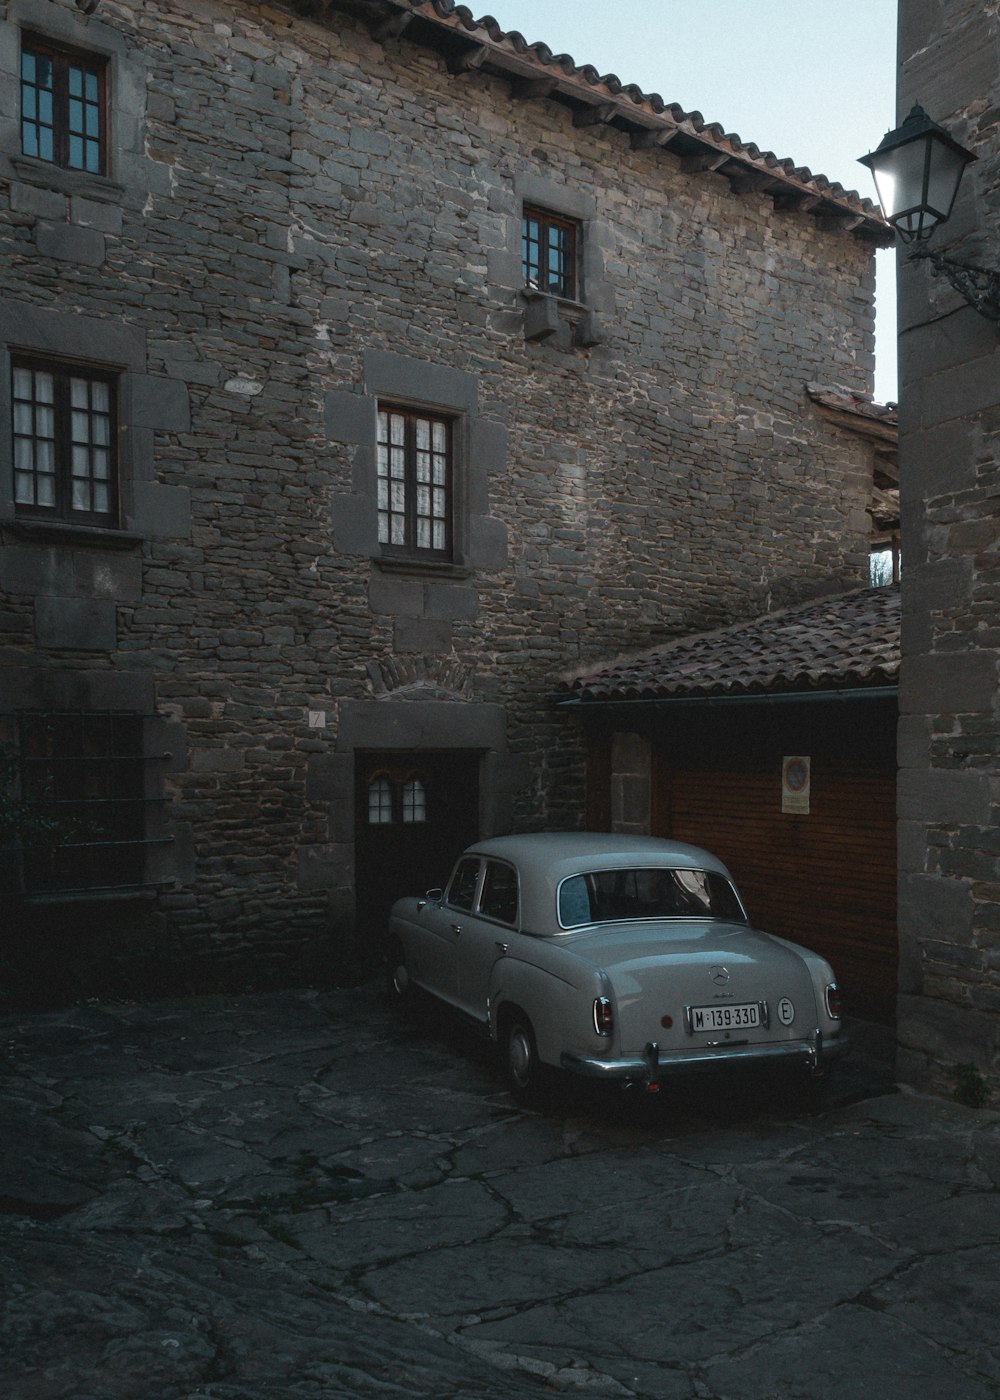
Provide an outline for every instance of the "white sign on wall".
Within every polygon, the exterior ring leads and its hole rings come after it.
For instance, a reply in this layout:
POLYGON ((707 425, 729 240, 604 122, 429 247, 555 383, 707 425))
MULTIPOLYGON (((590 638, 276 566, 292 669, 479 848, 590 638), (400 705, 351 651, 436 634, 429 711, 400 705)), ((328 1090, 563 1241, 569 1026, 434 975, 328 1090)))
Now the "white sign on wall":
POLYGON ((803 756, 785 756, 782 762, 782 812, 797 814, 809 814, 810 808, 811 758, 803 756))

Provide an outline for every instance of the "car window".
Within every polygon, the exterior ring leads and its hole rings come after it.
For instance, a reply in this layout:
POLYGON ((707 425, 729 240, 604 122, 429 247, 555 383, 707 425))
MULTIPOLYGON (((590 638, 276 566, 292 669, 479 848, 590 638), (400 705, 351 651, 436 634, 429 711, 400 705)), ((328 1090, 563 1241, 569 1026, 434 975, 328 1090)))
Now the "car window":
POLYGON ((619 869, 575 875, 563 881, 559 889, 559 923, 566 928, 588 923, 670 918, 709 918, 746 922, 746 916, 734 887, 725 877, 715 872, 686 869, 619 869))
POLYGON ((469 911, 473 909, 480 862, 477 858, 465 857, 458 862, 450 883, 447 896, 447 902, 454 907, 469 911))
POLYGON ((513 867, 502 862, 492 860, 487 862, 478 911, 485 916, 509 924, 513 924, 517 921, 518 905, 518 896, 517 873, 513 867))

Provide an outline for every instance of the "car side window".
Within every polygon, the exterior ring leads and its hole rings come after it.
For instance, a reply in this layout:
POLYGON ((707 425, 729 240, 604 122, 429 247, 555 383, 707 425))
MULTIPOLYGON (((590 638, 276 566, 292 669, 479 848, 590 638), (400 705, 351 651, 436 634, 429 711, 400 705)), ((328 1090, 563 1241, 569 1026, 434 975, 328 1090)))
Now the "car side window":
POLYGON ((564 927, 573 927, 590 922, 594 919, 586 875, 575 875, 563 881, 559 889, 559 922, 564 927))
POLYGON ((474 906, 480 863, 478 859, 466 857, 460 860, 455 870, 450 883, 446 902, 456 908, 471 911, 474 906))
POLYGON ((491 861, 487 863, 480 900, 479 912, 485 916, 507 924, 513 924, 517 921, 518 907, 518 890, 516 870, 511 866, 499 861, 491 861))

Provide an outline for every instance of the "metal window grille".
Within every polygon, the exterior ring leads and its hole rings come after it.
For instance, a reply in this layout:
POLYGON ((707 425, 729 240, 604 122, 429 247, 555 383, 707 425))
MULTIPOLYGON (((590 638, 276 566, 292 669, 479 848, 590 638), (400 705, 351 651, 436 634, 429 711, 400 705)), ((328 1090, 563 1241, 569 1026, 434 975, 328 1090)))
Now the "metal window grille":
POLYGON ((143 886, 147 848, 168 838, 149 837, 147 815, 151 805, 163 802, 153 766, 159 759, 144 752, 144 715, 118 712, 24 712, 18 716, 17 804, 19 813, 15 833, 8 833, 2 863, 4 884, 26 895, 137 888, 143 886))

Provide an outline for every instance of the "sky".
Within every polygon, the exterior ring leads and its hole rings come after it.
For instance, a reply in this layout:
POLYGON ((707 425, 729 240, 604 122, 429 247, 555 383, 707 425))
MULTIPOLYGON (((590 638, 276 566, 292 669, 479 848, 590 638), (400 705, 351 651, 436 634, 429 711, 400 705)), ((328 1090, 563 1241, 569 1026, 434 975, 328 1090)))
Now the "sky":
MULTIPOLYGON (((490 0, 491 10, 463 0, 478 18, 490 12, 504 31, 519 30, 529 43, 542 41, 556 53, 567 52, 578 65, 589 64, 693 112, 760 146, 875 200, 875 191, 869 172, 856 159, 876 147, 887 130, 895 126, 895 39, 897 0, 604 0, 490 0)), ((895 255, 892 249, 877 253, 875 399, 884 402, 896 400, 895 255)))

